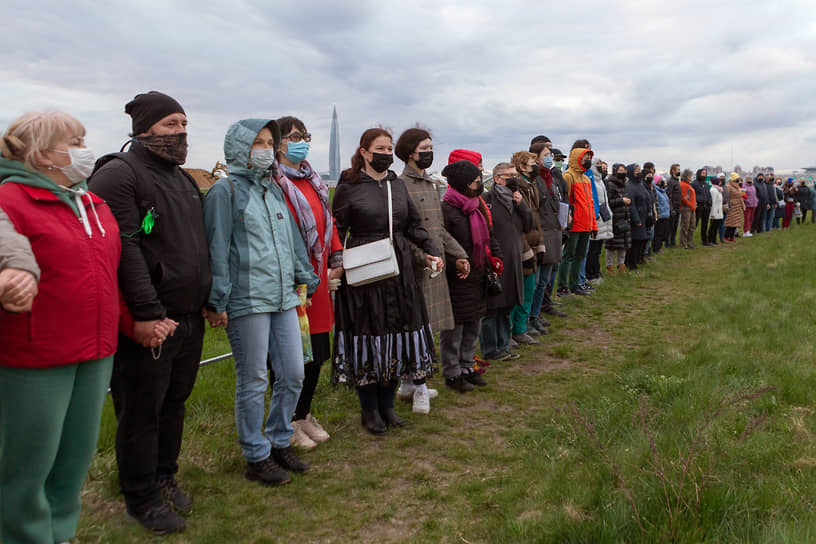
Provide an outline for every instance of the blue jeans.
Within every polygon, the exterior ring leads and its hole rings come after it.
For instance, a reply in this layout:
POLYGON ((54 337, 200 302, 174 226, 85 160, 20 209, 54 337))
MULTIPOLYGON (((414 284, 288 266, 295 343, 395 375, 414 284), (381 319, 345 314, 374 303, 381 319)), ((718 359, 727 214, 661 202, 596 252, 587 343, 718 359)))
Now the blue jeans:
POLYGON ((766 211, 765 219, 764 222, 763 231, 769 231, 773 228, 776 209, 772 207, 772 208, 766 211))
POLYGON ((501 353, 509 351, 509 344, 511 336, 511 315, 513 307, 489 311, 482 319, 480 328, 479 339, 482 356, 487 359, 493 358, 501 353))
POLYGON ((643 256, 651 255, 651 246, 654 239, 654 226, 647 228, 647 242, 643 252, 643 256))
POLYGON ((269 457, 272 448, 283 448, 288 446, 293 429, 290 422, 300 395, 304 374, 304 367, 301 334, 296 308, 279 313, 261 313, 247 315, 230 320, 227 329, 236 369, 236 388, 235 411, 238 436, 245 457, 248 462, 259 462, 269 457), (264 426, 265 394, 268 384, 267 355, 268 353, 275 379, 268 415, 264 426))
POLYGON ((540 265, 537 271, 536 284, 529 316, 531 320, 535 318, 537 319, 540 313, 545 293, 552 279, 554 263, 549 263, 551 264, 540 265))

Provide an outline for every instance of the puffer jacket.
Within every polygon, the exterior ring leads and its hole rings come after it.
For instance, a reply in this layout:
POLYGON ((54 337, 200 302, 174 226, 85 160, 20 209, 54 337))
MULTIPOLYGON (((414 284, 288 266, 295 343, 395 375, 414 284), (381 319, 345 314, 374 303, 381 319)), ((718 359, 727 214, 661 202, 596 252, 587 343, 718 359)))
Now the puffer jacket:
POLYGON ((658 219, 670 218, 671 212, 671 206, 669 197, 666 190, 658 185, 654 185, 657 200, 656 204, 657 210, 657 215, 658 219))
POLYGON ((570 151, 568 170, 562 175, 567 185, 569 199, 573 216, 571 232, 586 232, 597 231, 591 182, 580 163, 586 153, 592 154, 590 149, 577 148, 570 151))
POLYGON ((696 202, 697 207, 707 208, 711 206, 709 187, 708 183, 702 173, 702 169, 697 171, 695 181, 691 182, 691 187, 695 190, 696 202))
POLYGON ((312 294, 320 281, 311 264, 300 232, 288 208, 281 188, 271 179, 271 172, 248 166, 251 146, 259 131, 273 122, 263 119, 246 119, 233 124, 225 136, 224 151, 230 174, 228 178, 219 179, 207 194, 204 203, 204 218, 210 253, 210 267, 213 279, 207 305, 218 312, 227 311, 230 319, 257 313, 279 313, 298 306, 299 300, 295 290, 298 284, 307 284, 307 294, 312 294))
MULTIPOLYGON (((630 222, 629 205, 625 203, 623 199, 627 197, 625 185, 625 181, 611 174, 607 179, 608 200, 613 216, 612 220, 613 224, 613 238, 605 242, 605 248, 612 250, 628 249, 631 245, 630 230, 628 227, 630 222), (622 229, 623 225, 627 228, 622 229)), ((614 164, 611 172, 617 172, 619 164, 614 164)))
MULTIPOLYGON (((597 234, 594 239, 599 240, 608 240, 614 238, 613 221, 612 217, 604 222, 599 210, 596 218, 597 226, 597 234)), ((593 182, 595 186, 598 197, 599 209, 604 206, 611 211, 608 200, 608 196, 605 183, 603 182, 601 174, 596 167, 593 167, 594 173, 593 182)))
POLYGON ((724 219, 723 202, 723 190, 718 186, 712 186, 710 190, 712 205, 710 216, 710 219, 715 220, 724 219))
POLYGON ((757 207, 758 203, 757 191, 752 182, 750 185, 747 181, 743 187, 746 197, 745 203, 747 208, 753 208, 757 207))
POLYGON ((628 178, 626 184, 626 188, 627 196, 631 199, 630 210, 631 240, 646 240, 648 237, 647 228, 647 217, 649 212, 650 200, 648 191, 643 184, 643 176, 642 172, 638 177, 634 175, 635 165, 631 164, 627 166, 627 172, 628 178))
POLYGON ((805 185, 800 185, 797 192, 796 197, 802 211, 810 210, 812 206, 810 192, 809 188, 805 185))
POLYGON ((745 201, 742 197, 741 191, 737 182, 729 180, 727 185, 728 191, 729 205, 727 214, 724 223, 726 227, 739 227, 743 226, 744 220, 745 201))

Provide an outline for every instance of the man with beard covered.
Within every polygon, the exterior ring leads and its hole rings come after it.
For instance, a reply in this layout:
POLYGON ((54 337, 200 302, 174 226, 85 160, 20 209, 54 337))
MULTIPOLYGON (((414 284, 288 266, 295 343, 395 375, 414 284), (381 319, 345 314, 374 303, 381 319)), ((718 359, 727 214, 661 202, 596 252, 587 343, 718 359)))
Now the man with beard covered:
POLYGON ((754 185, 758 202, 750 229, 751 233, 758 233, 762 232, 765 221, 765 216, 769 207, 768 194, 763 174, 759 173, 756 178, 754 185))
POLYGON ((707 171, 704 169, 699 169, 696 173, 696 180, 690 184, 695 191, 696 201, 696 223, 700 224, 701 239, 702 245, 707 246, 711 245, 708 241, 708 237, 707 232, 711 207, 711 198, 707 180, 707 171))
POLYGON ((125 112, 132 117, 132 136, 130 150, 100 157, 88 186, 107 202, 118 223, 122 238, 122 252, 119 270, 119 287, 129 310, 136 322, 157 323, 168 319, 177 325, 174 333, 158 348, 147 348, 120 334, 111 383, 114 406, 117 418, 116 453, 120 484, 129 516, 157 535, 183 530, 186 521, 173 510, 184 513, 191 511, 192 502, 178 487, 175 478, 182 437, 186 400, 192 391, 197 373, 204 335, 203 309, 209 294, 211 279, 200 192, 194 181, 180 166, 187 160, 187 120, 184 110, 176 100, 160 92, 152 91, 137 96, 125 106, 125 112))
POLYGON ((668 178, 666 181, 666 194, 668 195, 670 204, 670 214, 668 238, 666 242, 666 247, 676 248, 677 233, 680 219, 680 210, 682 206, 682 201, 680 185, 680 165, 676 163, 671 165, 668 178))

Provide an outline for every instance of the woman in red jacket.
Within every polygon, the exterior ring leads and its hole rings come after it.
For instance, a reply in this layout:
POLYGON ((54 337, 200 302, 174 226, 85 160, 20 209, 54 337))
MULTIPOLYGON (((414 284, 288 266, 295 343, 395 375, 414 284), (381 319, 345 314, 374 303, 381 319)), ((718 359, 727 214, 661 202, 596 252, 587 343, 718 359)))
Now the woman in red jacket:
POLYGON ((27 237, 41 272, 38 291, 30 312, 16 313, 0 310, 0 487, 0 539, 3 543, 68 541, 74 536, 80 513, 80 490, 96 447, 101 412, 111 374, 113 355, 116 349, 119 314, 117 275, 120 253, 118 226, 105 202, 87 190, 85 179, 91 173, 96 159, 84 143, 85 128, 74 118, 62 112, 28 113, 10 125, 0 142, 0 205, 20 234, 27 237))
POLYGON ((291 442, 293 446, 311 449, 330 438, 328 434, 311 414, 311 405, 322 363, 331 357, 329 334, 332 328, 334 312, 329 292, 329 278, 336 279, 342 275, 342 247, 331 213, 328 197, 328 188, 306 159, 311 138, 303 121, 289 115, 276 121, 281 131, 281 144, 278 154, 279 172, 278 181, 286 197, 287 204, 298 226, 315 272, 320 278, 320 283, 311 300, 311 305, 307 308, 313 360, 305 364, 303 387, 295 410, 291 442))

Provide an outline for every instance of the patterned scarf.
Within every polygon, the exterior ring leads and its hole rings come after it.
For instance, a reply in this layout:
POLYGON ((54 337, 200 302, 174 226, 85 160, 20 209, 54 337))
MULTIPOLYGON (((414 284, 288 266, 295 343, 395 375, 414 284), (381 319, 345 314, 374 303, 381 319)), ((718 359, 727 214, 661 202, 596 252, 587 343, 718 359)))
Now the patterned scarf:
POLYGON ((473 259, 474 265, 478 268, 483 267, 487 253, 487 245, 489 241, 489 232, 486 219, 480 208, 480 198, 476 197, 469 197, 462 194, 452 187, 449 186, 443 197, 443 201, 454 207, 461 209, 464 214, 469 218, 473 248, 473 259))
POLYGON ((332 217, 329 207, 329 193, 327 185, 304 159, 299 170, 294 169, 283 164, 279 164, 279 175, 277 180, 296 213, 298 225, 307 248, 317 263, 317 271, 323 270, 325 248, 329 246, 332 235, 332 217), (308 179, 319 198, 322 205, 325 225, 325 233, 324 240, 320 240, 317 229, 315 216, 307 199, 291 180, 293 179, 308 179))

